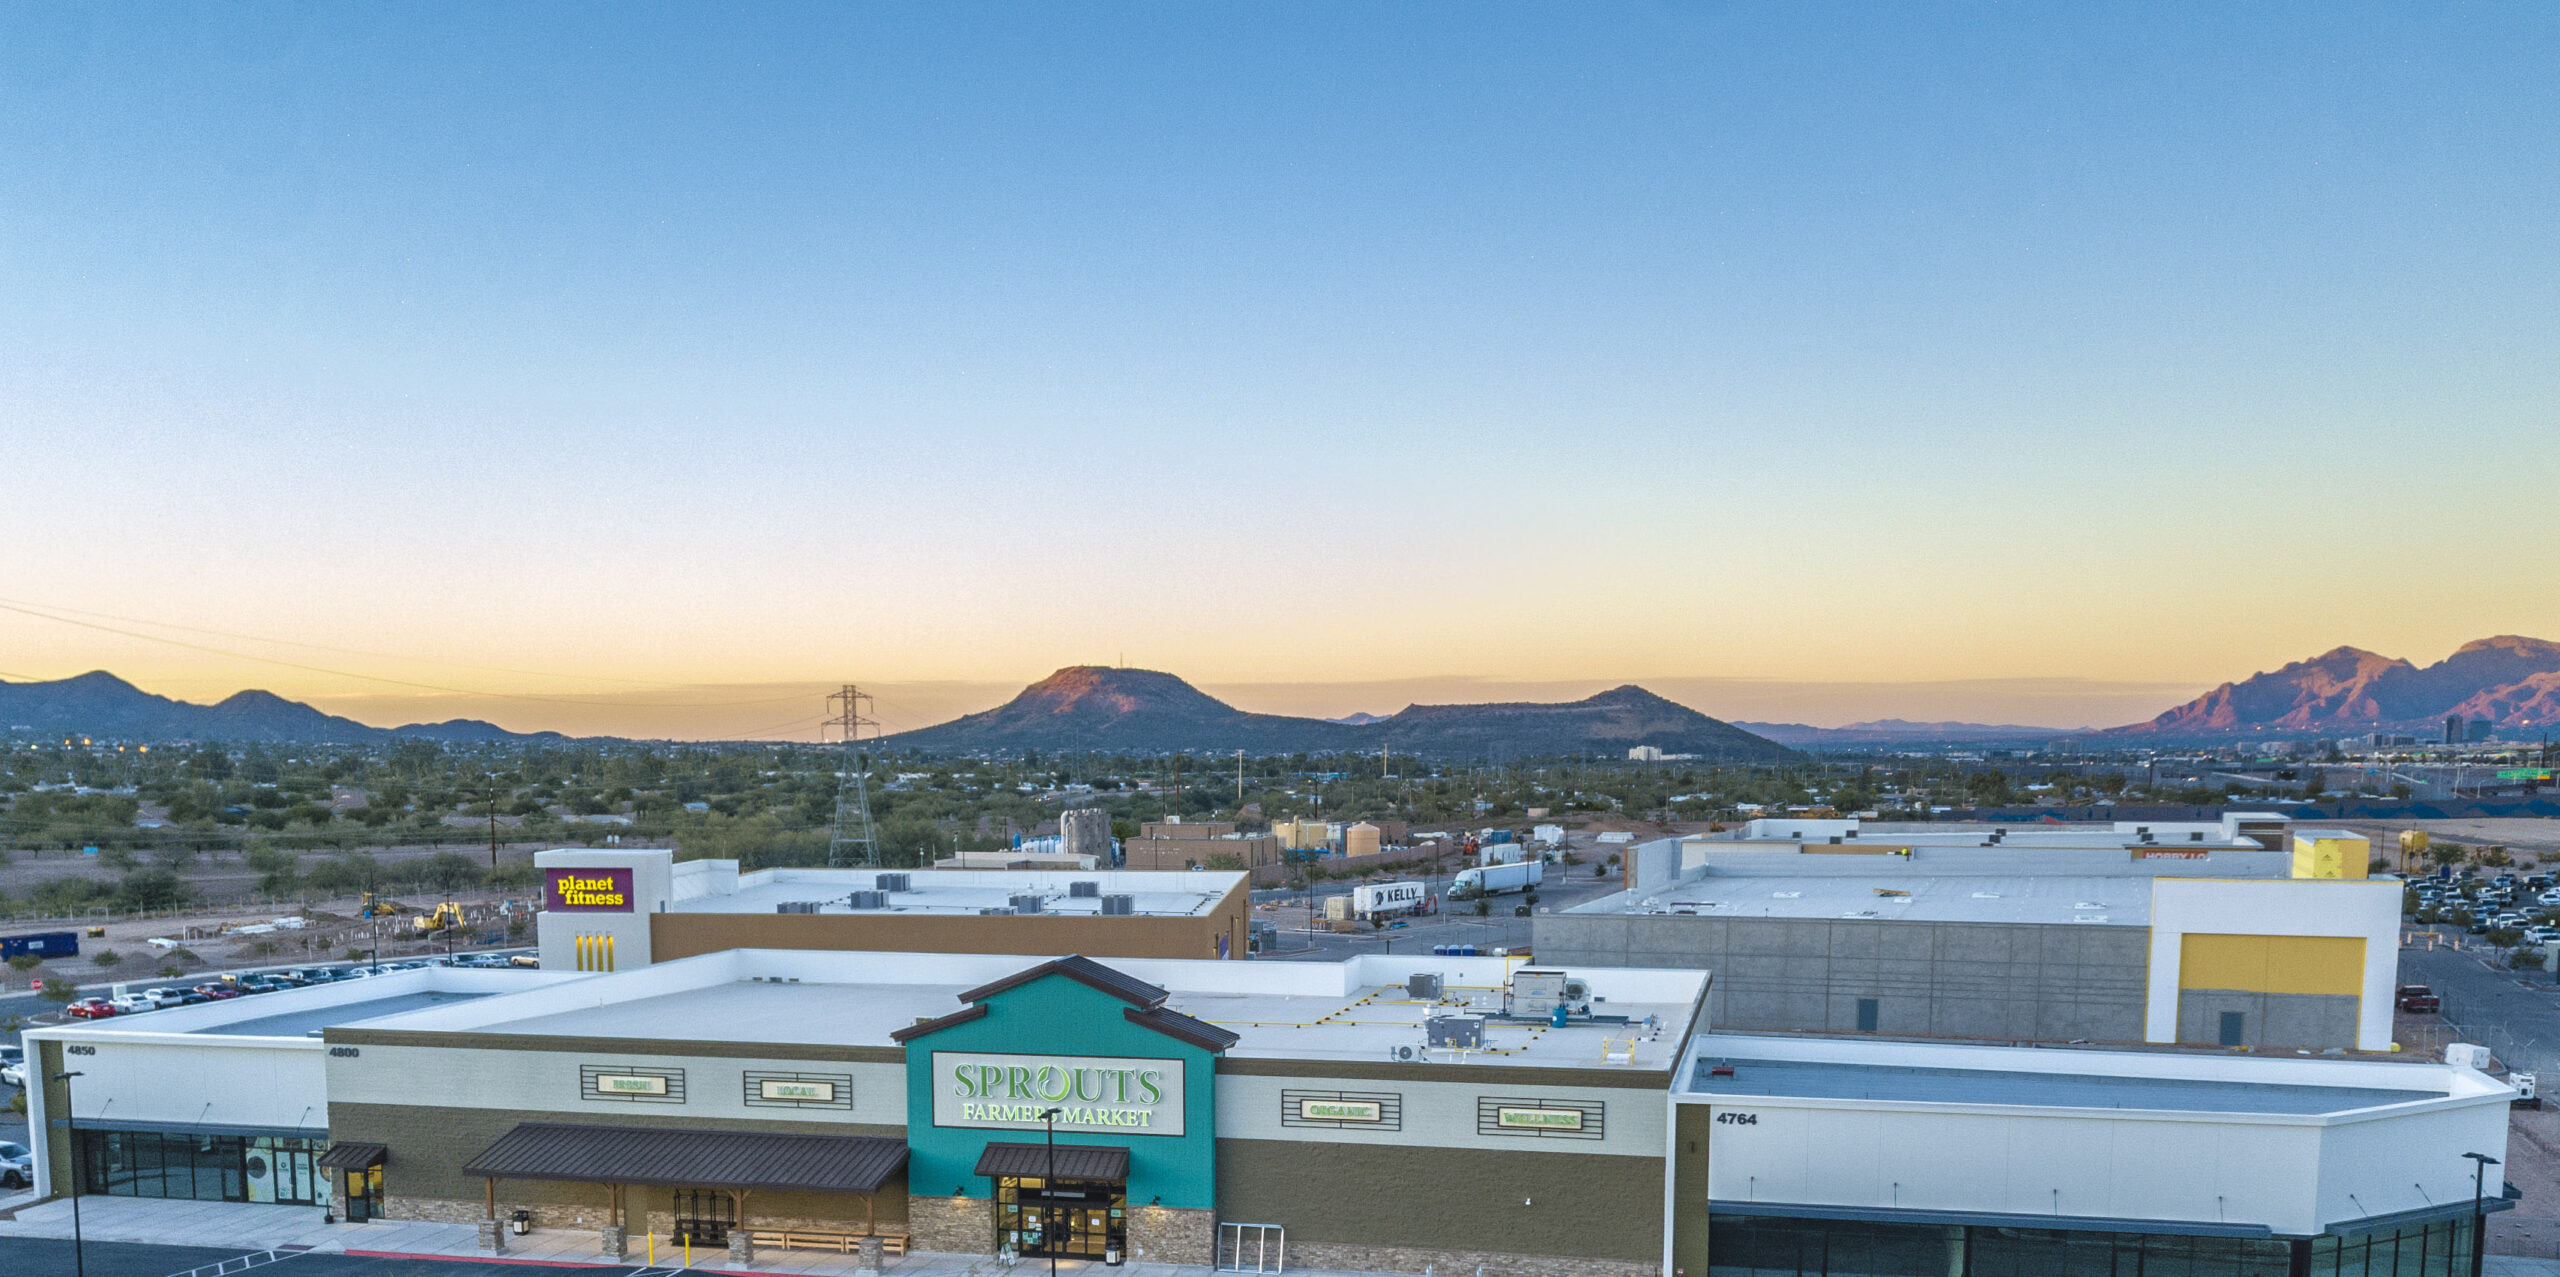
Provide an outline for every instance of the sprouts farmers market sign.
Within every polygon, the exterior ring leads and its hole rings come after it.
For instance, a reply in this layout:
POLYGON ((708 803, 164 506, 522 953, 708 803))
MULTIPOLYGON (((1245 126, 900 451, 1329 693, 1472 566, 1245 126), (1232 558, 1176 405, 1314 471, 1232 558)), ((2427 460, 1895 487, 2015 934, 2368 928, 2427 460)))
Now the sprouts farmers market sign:
POLYGON ((1174 1136, 1184 1135, 1184 1061, 1177 1059, 1101 1057, 953 1052, 934 1052, 932 1057, 933 1119, 935 1126, 1046 1130, 1041 1114, 1052 1107, 1061 1110, 1055 1124, 1058 1131, 1174 1136))
POLYGON ((633 912, 633 869, 626 868, 554 868, 546 871, 546 909, 555 912, 633 912))

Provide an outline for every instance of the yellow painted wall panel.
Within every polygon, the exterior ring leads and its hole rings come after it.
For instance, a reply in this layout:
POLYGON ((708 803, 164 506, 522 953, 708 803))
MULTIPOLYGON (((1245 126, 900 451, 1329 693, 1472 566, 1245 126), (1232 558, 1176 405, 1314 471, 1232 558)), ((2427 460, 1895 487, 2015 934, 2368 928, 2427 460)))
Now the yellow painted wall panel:
POLYGON ((2264 993, 2360 996, 2363 987, 2366 938, 2354 937, 2280 936, 2190 933, 2181 937, 2180 984, 2181 989, 2225 989, 2264 993))

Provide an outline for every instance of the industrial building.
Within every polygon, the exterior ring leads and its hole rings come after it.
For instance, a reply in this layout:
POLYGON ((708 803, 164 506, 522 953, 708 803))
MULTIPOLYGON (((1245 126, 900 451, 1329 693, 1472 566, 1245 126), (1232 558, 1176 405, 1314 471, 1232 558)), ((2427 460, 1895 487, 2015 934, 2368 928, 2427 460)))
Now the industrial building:
POLYGON ((775 869, 740 874, 735 860, 677 861, 665 850, 565 849, 536 853, 546 904, 536 919, 541 964, 547 970, 618 971, 737 947, 1010 954, 1077 952, 1110 957, 1232 958, 1247 952, 1247 875, 1231 872, 775 869))
POLYGON ((2218 823, 2012 826, 1880 825, 1849 820, 1759 820, 1726 834, 1642 843, 1628 856, 1626 891, 1533 919, 1533 948, 1542 960, 1568 966, 1696 967, 1717 972, 1710 1018, 1727 1029, 1818 1031, 1921 1037, 2389 1050, 2402 891, 2398 879, 2367 877, 2369 845, 2343 831, 2289 830, 2279 818, 2234 815, 2218 823))
MULTIPOLYGON (((592 1232, 600 1259, 626 1256, 648 1235, 730 1247, 732 1260, 787 1243, 1242 1267, 1616 1277, 1789 1273, 2462 1273, 2474 1233, 2471 1153, 2504 1159, 2510 1089, 2464 1065, 1908 1043, 1700 1032, 1709 972, 1532 968, 1515 960, 1368 956, 1333 965, 743 949, 613 974, 437 973, 405 1008, 329 988, 153 1013, 148 1034, 109 1021, 29 1033, 39 1067, 83 1076, 39 1091, 34 1123, 45 1192, 68 1185, 75 1144, 89 1191, 198 1196, 212 1121, 293 1139, 294 1202, 329 1197, 347 1217, 471 1221, 500 1250, 507 1221, 592 1232), (197 1118, 207 1069, 256 1096, 257 1111, 197 1118), (277 1021, 255 1035, 220 1028, 246 1010, 277 1021)), ((2508 1204, 2494 1177, 2483 1210, 2508 1204)))
POLYGON ((1141 825, 1140 836, 1123 842, 1126 868, 1179 871, 1197 868, 1245 872, 1280 863, 1282 842, 1274 835, 1240 833, 1234 824, 1225 822, 1152 822, 1141 825))

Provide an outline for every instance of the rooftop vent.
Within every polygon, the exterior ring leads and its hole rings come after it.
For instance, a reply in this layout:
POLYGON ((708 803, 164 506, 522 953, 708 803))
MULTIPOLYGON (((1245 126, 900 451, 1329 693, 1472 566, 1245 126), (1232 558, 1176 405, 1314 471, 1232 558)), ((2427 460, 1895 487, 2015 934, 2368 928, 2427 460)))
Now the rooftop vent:
POLYGON ((981 916, 1011 916, 1015 911, 1009 908, 999 907, 985 907, 978 911, 981 916))
POLYGON ((903 872, 881 873, 875 876, 875 886, 880 892, 895 893, 913 892, 911 875, 903 872))
POLYGON ((1077 880, 1069 883, 1069 898, 1095 898, 1101 895, 1101 885, 1099 881, 1089 880, 1077 880))
POLYGON ((787 901, 776 904, 776 913, 781 914, 815 914, 821 912, 823 902, 815 901, 787 901))
POLYGON ((880 890, 856 890, 849 894, 848 907, 855 910, 875 909, 884 909, 888 907, 888 892, 880 890))
POLYGON ((1010 896, 1010 911, 1017 914, 1037 914, 1043 912, 1043 897, 1038 893, 1016 893, 1010 896))
POLYGON ((2194 842, 2201 842, 2205 840, 2205 835, 2203 831, 2191 831, 2190 836, 2190 840, 2194 842))
POLYGON ((1129 916, 1134 915, 1135 896, 1130 894, 1112 894, 1100 896, 1100 914, 1107 916, 1129 916))

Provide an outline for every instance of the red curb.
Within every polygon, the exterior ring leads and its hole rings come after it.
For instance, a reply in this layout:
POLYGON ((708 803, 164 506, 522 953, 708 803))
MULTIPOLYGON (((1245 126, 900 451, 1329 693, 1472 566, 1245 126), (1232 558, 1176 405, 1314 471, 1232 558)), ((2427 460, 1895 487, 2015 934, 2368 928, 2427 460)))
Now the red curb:
POLYGON ((578 1269, 638 1267, 634 1265, 510 1258, 494 1256, 459 1256, 442 1254, 401 1252, 349 1249, 339 1253, 357 1257, 370 1258, 400 1259, 578 1269))

